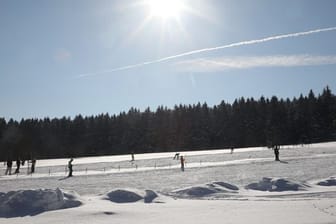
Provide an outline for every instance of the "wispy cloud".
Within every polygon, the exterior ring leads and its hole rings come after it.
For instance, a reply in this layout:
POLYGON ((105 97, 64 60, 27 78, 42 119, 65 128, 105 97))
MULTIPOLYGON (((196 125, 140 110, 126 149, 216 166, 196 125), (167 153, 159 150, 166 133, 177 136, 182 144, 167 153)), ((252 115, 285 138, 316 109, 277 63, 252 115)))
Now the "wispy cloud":
POLYGON ((214 47, 190 51, 183 53, 154 60, 142 62, 141 63, 128 65, 111 69, 97 72, 88 73, 77 75, 77 78, 92 76, 103 75, 101 74, 111 73, 119 71, 132 69, 148 65, 153 64, 159 63, 187 56, 208 52, 220 50, 228 48, 238 47, 240 46, 257 44, 282 39, 291 38, 309 35, 324 32, 335 31, 336 27, 328 27, 330 28, 325 28, 312 30, 308 31, 294 33, 278 35, 264 38, 245 41, 214 47))
POLYGON ((231 57, 209 58, 203 58, 188 60, 181 61, 176 63, 178 69, 183 71, 202 72, 212 72, 225 70, 232 69, 244 69, 262 67, 286 67, 309 66, 325 65, 332 64, 336 64, 336 56, 334 55, 325 56, 307 55, 272 55, 270 56, 257 56, 231 57))

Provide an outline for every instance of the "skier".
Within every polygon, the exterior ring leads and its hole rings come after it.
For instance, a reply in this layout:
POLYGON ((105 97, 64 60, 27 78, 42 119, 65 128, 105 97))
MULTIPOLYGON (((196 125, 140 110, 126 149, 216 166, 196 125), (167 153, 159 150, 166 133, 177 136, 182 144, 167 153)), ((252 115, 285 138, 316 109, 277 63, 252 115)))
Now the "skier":
POLYGON ((21 162, 19 158, 16 160, 16 165, 17 167, 15 171, 15 174, 18 174, 20 169, 21 162))
POLYGON ((234 147, 231 147, 231 152, 229 153, 233 154, 234 150, 234 147))
POLYGON ((68 167, 69 171, 68 177, 72 177, 73 175, 72 174, 73 170, 72 166, 73 168, 72 161, 73 163, 73 159, 72 157, 68 163, 68 167))
POLYGON ((179 153, 175 153, 175 157, 174 155, 173 160, 176 160, 174 159, 178 160, 179 158, 179 153))
POLYGON ((185 160, 183 156, 180 156, 181 170, 183 173, 184 171, 185 160))
POLYGON ((12 165, 12 160, 8 159, 6 165, 7 163, 7 168, 5 172, 5 175, 11 175, 12 165))
POLYGON ((131 160, 132 162, 135 161, 134 154, 134 152, 132 152, 131 155, 131 160))
POLYGON ((31 173, 34 173, 35 171, 36 160, 34 157, 31 161, 31 173))
POLYGON ((279 150, 280 146, 276 145, 272 148, 274 148, 275 160, 276 161, 280 161, 279 158, 279 150))

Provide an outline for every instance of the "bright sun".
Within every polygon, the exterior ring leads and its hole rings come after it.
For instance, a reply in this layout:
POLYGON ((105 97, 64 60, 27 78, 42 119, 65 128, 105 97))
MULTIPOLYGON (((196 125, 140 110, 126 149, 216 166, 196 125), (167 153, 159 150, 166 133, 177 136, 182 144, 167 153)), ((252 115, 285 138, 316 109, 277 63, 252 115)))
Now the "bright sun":
POLYGON ((180 13, 185 10, 185 5, 183 4, 181 0, 147 0, 146 3, 149 6, 150 10, 150 16, 153 17, 159 17, 163 19, 166 19, 179 17, 180 13))

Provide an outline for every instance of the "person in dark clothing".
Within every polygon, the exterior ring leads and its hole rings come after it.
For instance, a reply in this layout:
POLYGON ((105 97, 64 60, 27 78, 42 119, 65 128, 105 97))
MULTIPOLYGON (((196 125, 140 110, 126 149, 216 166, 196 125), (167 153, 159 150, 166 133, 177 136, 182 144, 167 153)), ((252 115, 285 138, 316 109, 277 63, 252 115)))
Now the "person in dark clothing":
POLYGON ((277 145, 274 146, 275 162, 276 161, 280 161, 279 158, 279 148, 281 148, 277 145))
POLYGON ((184 171, 185 160, 183 156, 180 156, 181 170, 182 171, 184 171))
POLYGON ((68 163, 68 167, 69 171, 68 177, 72 177, 73 175, 72 176, 73 168, 73 164, 72 166, 73 159, 72 157, 68 163))
POLYGON ((8 159, 6 165, 7 163, 7 168, 5 172, 5 175, 11 175, 12 165, 12 160, 8 159))
POLYGON ((20 169, 21 162, 20 159, 17 159, 16 161, 16 165, 17 167, 15 171, 15 174, 18 174, 20 169))
POLYGON ((34 173, 35 171, 36 159, 34 159, 36 158, 32 159, 31 164, 31 173, 34 173))

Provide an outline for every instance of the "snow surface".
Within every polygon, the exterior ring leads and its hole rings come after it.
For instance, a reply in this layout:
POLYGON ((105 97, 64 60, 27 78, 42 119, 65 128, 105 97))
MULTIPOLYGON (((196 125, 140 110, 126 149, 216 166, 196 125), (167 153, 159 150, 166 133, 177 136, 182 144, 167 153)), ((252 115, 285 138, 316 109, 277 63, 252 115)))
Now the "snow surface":
POLYGON ((331 142, 301 146, 285 146, 280 149, 280 162, 274 161, 273 151, 265 148, 236 149, 232 155, 229 150, 202 151, 192 152, 179 152, 186 157, 186 172, 181 172, 178 160, 173 160, 174 153, 164 153, 135 155, 136 161, 130 163, 131 155, 85 158, 77 158, 74 162, 74 177, 66 178, 66 169, 67 159, 38 161, 34 175, 26 175, 27 164, 18 175, 4 176, 5 167, 0 168, 0 218, 0 224, 29 223, 84 223, 145 223, 149 224, 164 223, 209 223, 213 222, 258 224, 263 223, 285 224, 298 223, 326 224, 336 223, 336 193, 335 174, 336 142, 331 142))

